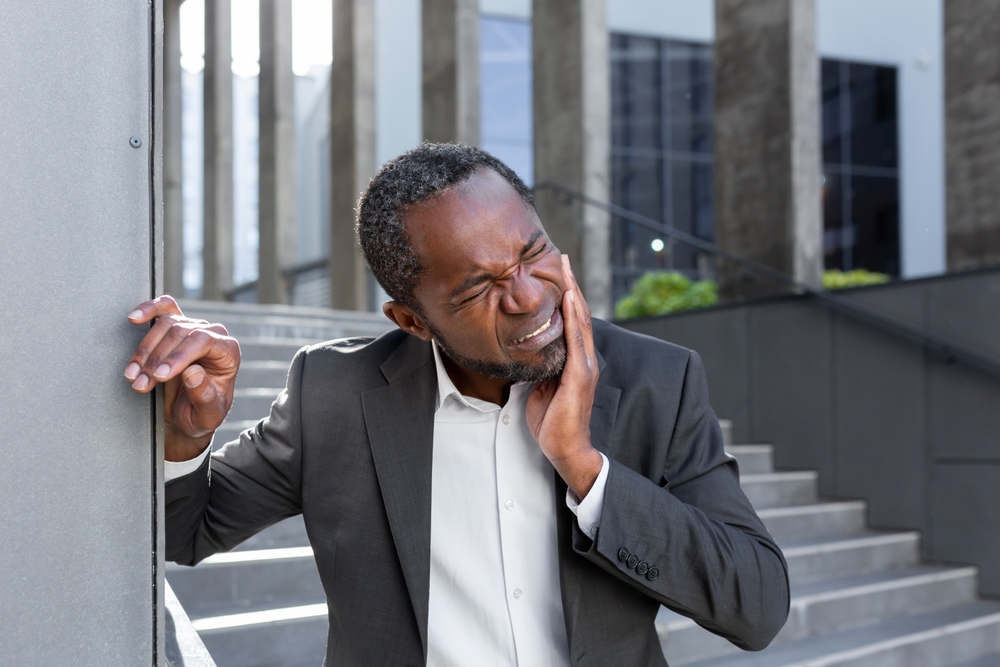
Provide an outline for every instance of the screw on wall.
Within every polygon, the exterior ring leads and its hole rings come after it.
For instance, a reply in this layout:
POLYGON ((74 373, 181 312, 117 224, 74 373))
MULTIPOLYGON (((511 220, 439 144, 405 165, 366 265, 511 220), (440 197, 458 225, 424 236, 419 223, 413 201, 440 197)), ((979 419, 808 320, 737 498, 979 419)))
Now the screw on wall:
POLYGON ((140 148, 142 145, 142 141, 140 137, 134 135, 130 137, 129 142, 130 146, 136 149, 140 148))

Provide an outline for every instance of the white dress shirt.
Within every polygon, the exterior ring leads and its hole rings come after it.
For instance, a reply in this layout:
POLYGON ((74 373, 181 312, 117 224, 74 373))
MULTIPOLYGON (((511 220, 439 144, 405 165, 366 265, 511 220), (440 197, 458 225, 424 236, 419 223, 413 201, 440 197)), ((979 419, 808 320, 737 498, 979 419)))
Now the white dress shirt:
MULTIPOLYGON (((433 441, 430 577, 428 620, 428 667, 462 667, 473 664, 485 667, 569 666, 569 657, 560 590, 556 522, 555 473, 526 425, 525 405, 534 384, 518 383, 512 386, 505 407, 460 394, 445 369, 436 343, 433 348, 438 384, 433 441)), ((601 513, 609 464, 604 456, 602 470, 587 497, 578 503, 570 491, 565 500, 585 534, 595 536, 601 513)), ((212 447, 191 461, 165 463, 166 481, 197 470, 212 447)))

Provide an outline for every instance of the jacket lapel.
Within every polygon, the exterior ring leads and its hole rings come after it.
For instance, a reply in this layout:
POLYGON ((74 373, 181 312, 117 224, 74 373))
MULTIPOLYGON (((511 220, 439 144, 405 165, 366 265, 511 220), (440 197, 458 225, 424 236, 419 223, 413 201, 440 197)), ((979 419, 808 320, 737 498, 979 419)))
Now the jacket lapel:
POLYGON ((425 657, 427 653, 427 632, 430 562, 431 486, 434 416, 437 382, 430 344, 409 335, 396 351, 382 364, 381 369, 389 385, 362 393, 364 415, 377 476, 391 531, 416 619, 425 657))

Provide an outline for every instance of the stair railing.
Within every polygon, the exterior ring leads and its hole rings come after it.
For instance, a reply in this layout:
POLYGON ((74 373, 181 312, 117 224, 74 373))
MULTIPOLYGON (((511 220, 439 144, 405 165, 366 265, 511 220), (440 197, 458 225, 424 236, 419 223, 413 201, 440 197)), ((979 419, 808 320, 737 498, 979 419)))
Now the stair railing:
POLYGON ((1000 361, 962 344, 908 323, 852 300, 806 284, 778 270, 755 261, 738 256, 700 238, 676 229, 657 220, 634 212, 618 205, 601 201, 562 185, 551 182, 543 182, 533 186, 532 191, 548 190, 561 194, 569 200, 575 199, 586 205, 602 210, 668 237, 673 240, 734 263, 754 274, 765 277, 791 288, 796 293, 811 295, 819 303, 854 320, 920 346, 945 363, 961 363, 1000 380, 1000 361))

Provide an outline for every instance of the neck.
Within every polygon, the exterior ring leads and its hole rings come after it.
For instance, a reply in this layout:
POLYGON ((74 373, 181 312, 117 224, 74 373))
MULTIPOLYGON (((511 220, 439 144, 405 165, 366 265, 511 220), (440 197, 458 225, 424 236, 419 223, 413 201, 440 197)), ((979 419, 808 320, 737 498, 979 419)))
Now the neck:
POLYGON ((507 402, 513 381, 491 377, 465 367, 452 360, 447 354, 442 353, 441 358, 446 371, 457 389, 462 395, 472 397, 502 406, 507 402))

